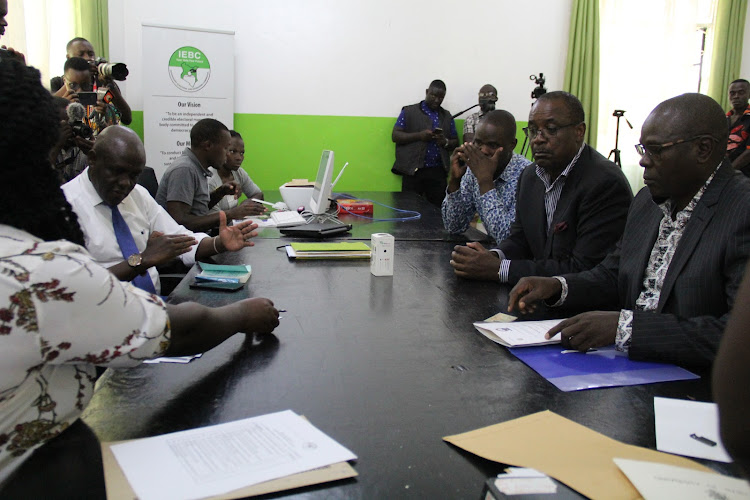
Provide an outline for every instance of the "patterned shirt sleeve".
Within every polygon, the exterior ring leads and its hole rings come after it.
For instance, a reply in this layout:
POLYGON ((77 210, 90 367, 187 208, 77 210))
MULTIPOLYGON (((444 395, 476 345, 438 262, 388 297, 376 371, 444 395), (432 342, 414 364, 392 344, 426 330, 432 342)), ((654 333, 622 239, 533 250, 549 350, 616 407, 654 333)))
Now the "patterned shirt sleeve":
POLYGON ((615 346, 618 351, 628 352, 632 338, 632 327, 634 312, 631 310, 622 309, 620 312, 617 329, 615 340, 615 346))
POLYGON ((471 193, 473 193, 473 186, 476 182, 474 177, 466 173, 461 180, 460 187, 456 192, 446 194, 441 207, 444 225, 446 230, 453 234, 459 234, 465 232, 469 227, 472 219, 477 210, 471 193))
POLYGON ((406 128, 405 117, 405 111, 402 107, 402 109, 396 121, 396 122, 395 126, 404 129, 406 128))

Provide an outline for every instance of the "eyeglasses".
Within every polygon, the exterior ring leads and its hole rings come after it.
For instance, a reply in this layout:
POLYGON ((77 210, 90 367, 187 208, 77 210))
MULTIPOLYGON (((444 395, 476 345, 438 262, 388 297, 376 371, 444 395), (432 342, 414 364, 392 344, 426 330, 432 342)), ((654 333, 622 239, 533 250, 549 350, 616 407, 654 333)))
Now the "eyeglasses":
POLYGON ((712 136, 703 134, 685 139, 681 139, 661 144, 650 145, 636 144, 635 148, 638 154, 642 157, 646 155, 654 159, 658 159, 662 153, 664 149, 677 145, 693 141, 697 139, 708 138, 718 143, 720 141, 712 136))
POLYGON ((523 128, 524 132, 529 139, 529 140, 533 140, 540 132, 544 138, 549 139, 556 136, 559 131, 566 128, 577 126, 584 122, 579 122, 577 123, 573 123, 566 125, 561 126, 549 125, 539 128, 533 125, 523 128))

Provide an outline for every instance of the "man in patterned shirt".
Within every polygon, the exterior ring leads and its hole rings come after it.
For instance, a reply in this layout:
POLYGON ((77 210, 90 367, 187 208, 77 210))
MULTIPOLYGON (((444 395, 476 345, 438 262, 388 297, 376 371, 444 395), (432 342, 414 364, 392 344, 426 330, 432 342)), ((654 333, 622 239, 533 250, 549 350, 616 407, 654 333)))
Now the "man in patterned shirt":
POLYGON ((727 114, 727 123, 729 131, 729 138, 727 144, 727 156, 733 167, 750 177, 750 107, 749 103, 750 95, 750 82, 739 78, 731 83, 729 89, 729 99, 733 107, 727 114))
POLYGON ((634 359, 674 363, 697 368, 708 368, 713 361, 750 253, 750 180, 736 172, 725 158, 727 131, 723 110, 712 98, 699 94, 684 94, 659 104, 643 124, 641 142, 636 148, 641 155, 646 187, 639 192, 630 209, 624 233, 617 249, 591 271, 548 278, 534 277, 522 279, 510 293, 509 308, 527 312, 535 309, 535 301, 547 300, 571 310, 603 310, 583 313, 561 322, 547 333, 549 338, 561 332, 562 346, 582 350, 613 344, 634 359))
POLYGON ((516 123, 512 114, 503 110, 495 110, 489 112, 481 122, 473 143, 466 143, 458 148, 452 156, 447 193, 442 205, 443 222, 448 231, 455 234, 466 231, 475 213, 478 213, 489 233, 498 242, 508 237, 511 224, 515 218, 515 204, 518 179, 524 168, 532 162, 513 152, 516 142, 516 123))
POLYGON ((478 95, 478 99, 480 111, 474 113, 465 119, 463 130, 463 142, 471 143, 474 139, 475 134, 480 121, 487 114, 495 109, 495 104, 498 99, 498 93, 495 87, 488 83, 480 88, 478 95))

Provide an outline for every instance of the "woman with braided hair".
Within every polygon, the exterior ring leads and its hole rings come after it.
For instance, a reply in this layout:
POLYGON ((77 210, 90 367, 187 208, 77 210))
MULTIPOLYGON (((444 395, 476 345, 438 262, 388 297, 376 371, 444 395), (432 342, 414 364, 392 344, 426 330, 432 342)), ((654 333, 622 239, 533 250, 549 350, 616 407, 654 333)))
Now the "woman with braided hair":
MULTIPOLYGON (((83 236, 75 216, 62 193, 48 155, 58 138, 59 114, 49 93, 41 85, 39 71, 11 58, 0 58, 0 171, 3 177, 0 195, 0 487, 12 482, 12 473, 39 447, 61 434, 76 421, 92 395, 96 365, 129 367, 151 357, 195 354, 214 347, 238 331, 268 333, 278 325, 278 312, 269 300, 261 298, 248 299, 220 308, 210 308, 194 303, 167 305, 158 297, 121 282, 91 259, 83 245, 83 236)), ((64 496, 82 496, 82 492, 57 492, 64 496)))

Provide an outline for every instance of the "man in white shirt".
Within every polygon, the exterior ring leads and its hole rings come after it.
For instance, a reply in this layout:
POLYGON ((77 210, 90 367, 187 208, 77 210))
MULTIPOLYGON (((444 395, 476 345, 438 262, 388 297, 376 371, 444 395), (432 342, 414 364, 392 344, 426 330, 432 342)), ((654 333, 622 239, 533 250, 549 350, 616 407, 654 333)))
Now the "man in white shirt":
POLYGON ((159 277, 155 267, 179 257, 185 265, 191 266, 195 261, 226 251, 235 251, 254 244, 248 240, 257 234, 254 230, 257 226, 249 222, 227 227, 225 214, 221 214, 220 235, 211 239, 205 233, 194 233, 177 223, 136 181, 145 166, 145 151, 139 137, 130 129, 120 126, 112 126, 101 132, 89 157, 90 166, 77 177, 63 186, 65 196, 77 215, 84 234, 87 249, 96 260, 123 281, 132 281, 141 288, 159 293, 159 277), (123 241, 123 233, 117 230, 118 218, 130 234, 130 246, 123 241), (145 281, 142 276, 151 278, 145 281))

